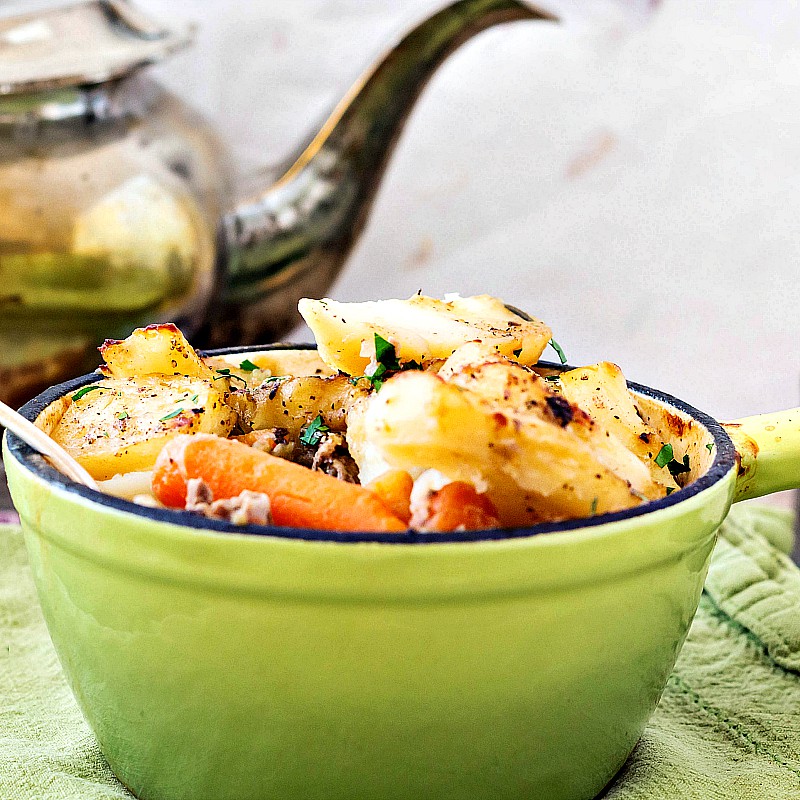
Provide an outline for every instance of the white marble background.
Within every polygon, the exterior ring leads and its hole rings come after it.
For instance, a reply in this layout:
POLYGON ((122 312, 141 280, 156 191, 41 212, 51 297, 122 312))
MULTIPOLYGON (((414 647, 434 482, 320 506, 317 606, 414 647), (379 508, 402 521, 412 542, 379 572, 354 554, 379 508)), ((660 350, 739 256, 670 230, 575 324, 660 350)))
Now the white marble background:
MULTIPOLYGON (((618 362, 630 378, 661 387, 724 419, 797 405, 800 400, 800 287, 800 6, 787 0, 664 0, 646 21, 640 13, 632 26, 613 4, 572 0, 570 22, 561 26, 520 22, 484 33, 454 54, 427 88, 397 150, 365 234, 331 295, 344 300, 451 291, 495 293, 549 322, 574 364, 607 358, 618 362)), ((156 70, 162 79, 215 121, 244 173, 282 157, 402 25, 443 4, 429 0, 138 0, 138 5, 164 18, 198 21, 197 46, 156 70)))
MULTIPOLYGON (((665 0, 646 23, 627 30, 619 14, 560 27, 520 22, 484 33, 453 56, 428 87, 400 142, 365 235, 332 294, 345 299, 452 291, 496 293, 550 322, 573 363, 608 358, 617 361, 631 378, 662 387, 725 419, 795 405, 800 399, 800 287, 800 8, 787 0, 665 0)), ((319 119, 359 70, 406 22, 442 4, 428 0, 296 0, 291 2, 139 0, 141 6, 161 15, 199 21, 198 46, 159 69, 164 80, 212 117, 232 148, 243 172, 282 157, 302 132, 319 119)))

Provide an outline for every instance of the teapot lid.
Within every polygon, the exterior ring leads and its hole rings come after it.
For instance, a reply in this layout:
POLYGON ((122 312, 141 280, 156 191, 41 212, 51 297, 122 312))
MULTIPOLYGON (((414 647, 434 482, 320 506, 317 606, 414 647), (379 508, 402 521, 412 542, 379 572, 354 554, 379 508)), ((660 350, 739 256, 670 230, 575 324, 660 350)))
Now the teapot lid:
POLYGON ((192 28, 170 29, 149 18, 125 0, 75 0, 71 3, 33 13, 17 14, 0 18, 0 96, 100 83, 123 76, 137 68, 159 61, 189 43, 192 38, 192 28))

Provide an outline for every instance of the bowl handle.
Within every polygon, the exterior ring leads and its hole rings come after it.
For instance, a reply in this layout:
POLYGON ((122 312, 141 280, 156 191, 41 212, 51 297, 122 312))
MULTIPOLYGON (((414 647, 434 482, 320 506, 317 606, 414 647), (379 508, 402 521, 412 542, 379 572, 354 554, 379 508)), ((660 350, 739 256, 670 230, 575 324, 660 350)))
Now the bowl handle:
POLYGON ((733 441, 740 458, 740 465, 733 502, 753 498, 788 489, 800 488, 800 409, 796 408, 784 411, 753 416, 722 424, 733 441))

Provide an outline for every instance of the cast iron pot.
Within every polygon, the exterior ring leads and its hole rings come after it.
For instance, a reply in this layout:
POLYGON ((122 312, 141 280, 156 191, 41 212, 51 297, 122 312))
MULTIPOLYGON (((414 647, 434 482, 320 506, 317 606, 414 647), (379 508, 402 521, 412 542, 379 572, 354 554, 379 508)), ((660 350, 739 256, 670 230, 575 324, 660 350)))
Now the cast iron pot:
MULTIPOLYGON (((659 699, 695 612, 719 526, 733 501, 800 485, 800 411, 754 417, 726 426, 663 392, 630 383, 642 411, 692 462, 691 485, 669 497, 629 510, 582 520, 517 529, 441 534, 336 533, 268 527, 237 527, 180 512, 142 507, 74 485, 12 434, 7 434, 4 446, 10 488, 19 513, 44 614, 68 681, 115 774, 144 800, 421 800, 501 800, 588 800, 602 790, 631 752, 659 699)), ((89 375, 47 390, 21 409, 31 421, 53 400, 98 377, 89 375)))

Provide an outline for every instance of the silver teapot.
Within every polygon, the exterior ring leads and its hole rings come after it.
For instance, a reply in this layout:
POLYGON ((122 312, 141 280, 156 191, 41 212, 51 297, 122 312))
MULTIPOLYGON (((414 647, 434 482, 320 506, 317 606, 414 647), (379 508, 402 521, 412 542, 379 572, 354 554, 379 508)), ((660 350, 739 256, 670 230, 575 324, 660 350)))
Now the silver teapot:
POLYGON ((553 20, 549 14, 513 0, 459 0, 419 24, 361 76, 323 123, 281 168, 260 178, 261 188, 246 197, 234 194, 231 162, 211 129, 191 110, 145 75, 142 69, 190 43, 191 33, 158 25, 123 0, 92 0, 0 20, 0 399, 17 404, 46 385, 69 377, 97 363, 94 348, 105 337, 125 337, 134 326, 172 319, 200 346, 251 344, 276 338, 296 324, 296 301, 303 296, 322 296, 335 278, 362 228, 392 148, 414 101, 437 66, 461 43, 492 24, 519 19, 553 20))

